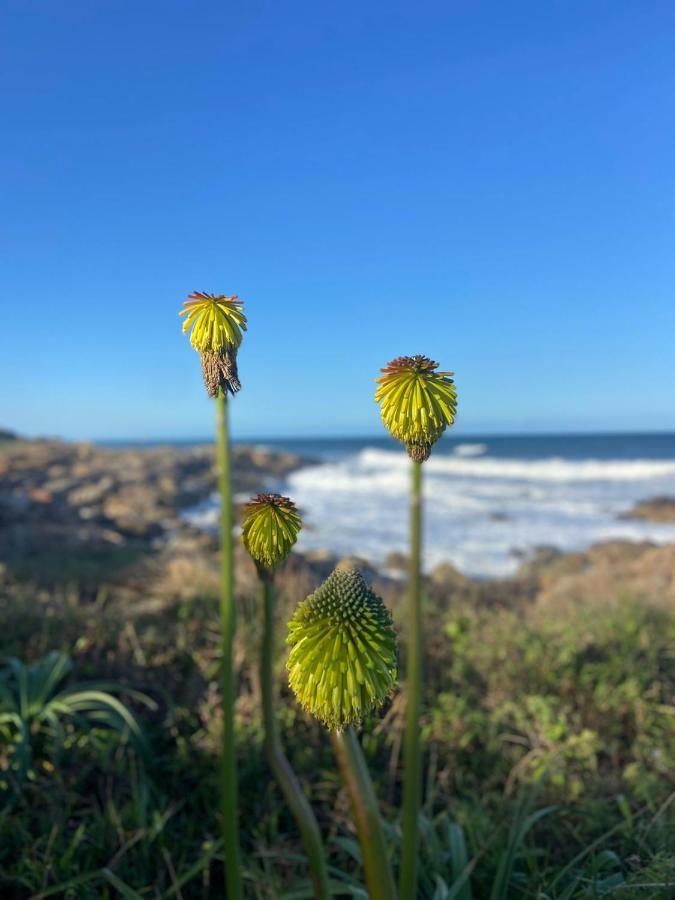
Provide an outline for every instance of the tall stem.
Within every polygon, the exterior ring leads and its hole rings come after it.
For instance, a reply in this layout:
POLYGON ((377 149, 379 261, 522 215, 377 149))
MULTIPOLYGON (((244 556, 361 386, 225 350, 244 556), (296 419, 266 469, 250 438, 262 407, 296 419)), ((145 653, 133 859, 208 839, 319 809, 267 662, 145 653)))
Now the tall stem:
POLYGON ((417 866, 419 835, 419 813, 421 801, 422 772, 419 727, 422 693, 422 617, 420 587, 421 571, 421 463, 413 461, 410 512, 410 544, 408 602, 407 682, 406 726, 403 757, 404 772, 402 827, 402 849, 400 879, 400 894, 402 898, 415 898, 417 894, 417 866))
POLYGON ((325 857, 318 823, 287 758, 281 746, 274 709, 274 684, 273 671, 274 649, 274 587, 272 575, 262 577, 264 606, 263 617, 263 632, 260 661, 260 678, 261 682, 266 752, 270 766, 300 830, 308 860, 314 888, 314 896, 319 900, 331 900, 325 857))
POLYGON ((233 649, 235 626, 233 541, 232 543, 233 515, 227 400, 227 394, 220 388, 216 399, 218 479, 221 503, 220 539, 221 547, 221 586, 220 609, 222 658, 223 751, 222 756, 222 793, 221 802, 222 830, 225 854, 225 880, 227 900, 243 900, 240 860, 235 730, 234 723, 235 682, 233 658, 233 649))
POLYGON ((342 778, 348 791, 362 852, 368 893, 370 900, 396 900, 396 889, 390 864, 387 856, 386 845, 378 806, 373 786, 361 748, 353 728, 349 727, 341 732, 333 732, 331 738, 342 778))

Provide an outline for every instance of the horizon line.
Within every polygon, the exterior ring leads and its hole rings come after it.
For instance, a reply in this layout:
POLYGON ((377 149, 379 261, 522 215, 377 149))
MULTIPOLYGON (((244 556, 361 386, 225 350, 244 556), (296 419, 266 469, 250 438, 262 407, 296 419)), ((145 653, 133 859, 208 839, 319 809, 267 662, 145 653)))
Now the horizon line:
MULTIPOLYGON (((515 437, 543 438, 606 437, 675 437, 675 428, 659 430, 615 430, 611 429, 593 430, 545 430, 481 431, 444 434, 439 440, 458 440, 462 441, 485 440, 515 437)), ((390 440, 396 444, 395 438, 385 432, 377 434, 370 433, 315 434, 291 435, 264 435, 248 434, 231 438, 233 443, 256 443, 263 444, 273 442, 338 441, 342 440, 349 441, 390 440)), ((73 442, 83 441, 98 444, 158 444, 163 443, 204 444, 213 443, 215 437, 211 436, 170 437, 165 435, 158 437, 134 438, 136 437, 73 439, 73 442)))
MULTIPOLYGON (((591 437, 660 437, 675 436, 675 427, 659 429, 615 429, 611 428, 591 429, 517 429, 506 428, 494 430, 448 430, 439 440, 460 440, 465 441, 495 439, 510 437, 550 438, 591 437)), ((163 443, 205 444, 214 442, 213 435, 192 435, 186 436, 162 434, 155 436, 85 436, 79 437, 56 434, 28 434, 14 431, 10 428, 0 426, 0 442, 4 431, 12 439, 34 441, 62 441, 72 443, 117 444, 159 444, 163 443)), ((337 433, 310 433, 274 434, 246 433, 232 438, 233 443, 259 443, 287 441, 363 441, 388 439, 395 441, 385 430, 364 432, 348 431, 337 433)))

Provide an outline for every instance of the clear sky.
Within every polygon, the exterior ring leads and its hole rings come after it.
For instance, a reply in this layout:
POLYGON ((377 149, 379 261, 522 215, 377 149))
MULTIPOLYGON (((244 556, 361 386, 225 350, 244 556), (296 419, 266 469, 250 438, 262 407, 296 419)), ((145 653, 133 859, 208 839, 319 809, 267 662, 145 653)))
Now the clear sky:
POLYGON ((209 435, 213 415, 201 385, 198 357, 181 334, 178 307, 190 290, 237 293, 245 300, 251 326, 239 355, 243 389, 232 405, 239 436, 380 433, 372 386, 380 366, 396 355, 424 353, 456 372, 462 432, 664 429, 675 427, 675 5, 671 0, 364 2, 175 0, 4 0, 0 14, 0 254, 2 308, 0 424, 31 434, 148 438, 209 435))

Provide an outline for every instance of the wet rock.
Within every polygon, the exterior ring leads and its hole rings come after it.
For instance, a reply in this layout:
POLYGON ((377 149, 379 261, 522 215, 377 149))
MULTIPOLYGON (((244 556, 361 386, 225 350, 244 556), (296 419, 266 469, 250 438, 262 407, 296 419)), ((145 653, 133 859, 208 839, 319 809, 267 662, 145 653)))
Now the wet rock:
POLYGON ((640 502, 634 506, 631 510, 621 515, 620 519, 637 519, 663 523, 675 523, 675 497, 665 496, 657 496, 640 502))

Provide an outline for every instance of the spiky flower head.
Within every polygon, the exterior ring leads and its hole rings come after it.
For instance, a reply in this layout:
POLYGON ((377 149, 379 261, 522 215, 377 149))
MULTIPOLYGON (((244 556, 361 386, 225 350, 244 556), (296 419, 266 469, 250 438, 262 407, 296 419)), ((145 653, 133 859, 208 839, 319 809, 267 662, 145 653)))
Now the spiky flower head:
POLYGON ((256 563, 264 570, 272 570, 288 556, 302 526, 302 522, 295 505, 290 499, 275 493, 259 494, 245 505, 242 531, 242 540, 247 550, 256 563))
POLYGON ((455 419, 457 404, 456 388, 451 377, 454 373, 437 371, 438 364, 423 355, 397 357, 381 370, 382 376, 378 379, 375 400, 381 404, 381 416, 385 426, 394 437, 405 444, 410 457, 417 462, 424 462, 430 455, 432 446, 455 419))
POLYGON ((288 642, 292 647, 287 664, 290 685, 300 705, 330 729, 339 731, 351 724, 357 723, 372 709, 380 706, 395 686, 397 675, 397 645, 391 617, 381 598, 368 588, 362 576, 357 570, 338 567, 316 591, 299 604, 289 623, 288 642))
POLYGON ((193 292, 184 303, 184 308, 179 314, 186 317, 183 323, 183 333, 190 332, 190 343, 201 355, 204 380, 209 396, 215 397, 219 388, 234 394, 241 387, 238 377, 236 356, 247 326, 246 317, 242 311, 243 302, 238 299, 236 295, 227 296, 201 292, 193 292))
POLYGON ((236 295, 228 296, 202 292, 193 292, 184 303, 184 308, 179 314, 187 317, 183 323, 183 332, 188 333, 191 328, 190 342, 194 349, 200 352, 240 347, 243 336, 242 332, 246 330, 246 317, 242 311, 243 302, 236 295))

